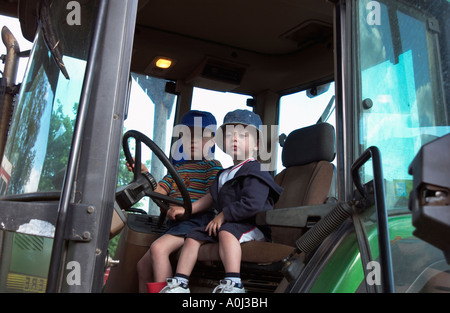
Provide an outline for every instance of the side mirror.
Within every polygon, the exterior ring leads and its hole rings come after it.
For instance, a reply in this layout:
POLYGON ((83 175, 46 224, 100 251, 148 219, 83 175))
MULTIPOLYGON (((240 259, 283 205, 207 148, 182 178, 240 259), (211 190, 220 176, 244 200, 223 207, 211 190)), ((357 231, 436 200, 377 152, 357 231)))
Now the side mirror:
POLYGON ((331 83, 327 83, 322 85, 317 86, 307 89, 306 93, 309 98, 313 98, 318 96, 328 91, 330 87, 331 83))
POLYGON ((447 262, 450 264, 450 157, 450 133, 425 145, 421 148, 409 167, 409 174, 413 175, 413 189, 410 194, 409 203, 409 208, 412 212, 412 223, 415 228, 414 235, 435 246, 443 251, 447 262))

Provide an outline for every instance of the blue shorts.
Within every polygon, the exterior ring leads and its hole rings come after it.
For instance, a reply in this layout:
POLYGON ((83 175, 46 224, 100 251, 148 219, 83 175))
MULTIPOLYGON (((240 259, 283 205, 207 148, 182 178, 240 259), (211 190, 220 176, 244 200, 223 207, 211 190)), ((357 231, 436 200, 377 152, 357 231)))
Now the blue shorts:
MULTIPOLYGON (((228 232, 235 236, 238 241, 241 242, 242 236, 245 234, 250 232, 256 228, 255 224, 251 223, 237 222, 226 222, 220 227, 219 232, 223 230, 228 232)), ((213 243, 218 242, 218 236, 210 236, 206 230, 205 232, 205 227, 198 227, 193 229, 188 233, 187 237, 195 239, 199 241, 204 241, 213 243)), ((265 240, 270 242, 270 233, 268 233, 266 228, 260 227, 265 240)))
POLYGON ((184 236, 192 230, 192 229, 201 227, 205 228, 210 221, 214 218, 214 213, 203 213, 201 214, 196 214, 192 215, 190 219, 183 221, 178 221, 168 220, 167 225, 168 227, 164 233, 165 234, 170 234, 176 236, 184 236))

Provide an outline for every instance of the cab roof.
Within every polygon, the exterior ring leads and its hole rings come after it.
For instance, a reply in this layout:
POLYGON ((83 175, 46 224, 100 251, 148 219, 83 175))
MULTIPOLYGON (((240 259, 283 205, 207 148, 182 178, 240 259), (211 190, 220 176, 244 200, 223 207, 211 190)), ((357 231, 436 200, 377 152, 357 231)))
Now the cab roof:
MULTIPOLYGON (((278 93, 302 87, 306 88, 312 82, 329 81, 333 79, 334 66, 333 47, 333 18, 334 4, 327 0, 182 0, 140 0, 138 5, 131 70, 141 74, 145 74, 200 87, 223 91, 229 91, 251 95, 256 95, 267 90, 278 93), (173 60, 172 67, 166 70, 162 70, 154 66, 155 57, 165 57, 173 60)), ((17 16, 19 0, 0 0, 0 14, 17 16)))

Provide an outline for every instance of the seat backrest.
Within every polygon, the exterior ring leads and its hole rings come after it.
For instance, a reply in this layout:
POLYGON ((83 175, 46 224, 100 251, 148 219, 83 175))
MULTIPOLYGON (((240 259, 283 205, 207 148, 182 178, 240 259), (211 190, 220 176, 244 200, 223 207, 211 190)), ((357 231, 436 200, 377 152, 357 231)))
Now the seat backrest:
MULTIPOLYGON (((335 166, 331 163, 335 156, 335 131, 333 126, 327 123, 321 123, 296 130, 292 132, 287 136, 282 153, 282 160, 283 164, 286 168, 274 178, 277 183, 284 188, 284 190, 274 209, 319 204, 325 203, 330 194, 330 187, 334 189, 332 182, 336 171, 335 166)), ((272 238, 273 242, 281 243, 291 245, 295 245, 295 241, 302 235, 304 229, 285 227, 271 227, 272 231, 272 238)))

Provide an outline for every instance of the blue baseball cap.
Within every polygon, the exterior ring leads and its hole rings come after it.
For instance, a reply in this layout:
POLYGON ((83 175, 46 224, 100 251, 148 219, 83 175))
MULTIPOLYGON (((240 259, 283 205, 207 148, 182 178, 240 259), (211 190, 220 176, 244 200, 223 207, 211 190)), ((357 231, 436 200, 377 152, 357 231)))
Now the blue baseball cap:
POLYGON ((192 110, 183 115, 183 116, 181 120, 180 125, 184 125, 190 127, 199 127, 209 129, 213 132, 215 133, 217 129, 217 122, 215 118, 212 114, 208 112, 195 110, 192 110))
MULTIPOLYGON (((192 110, 184 114, 179 124, 189 127, 200 127, 204 129, 208 129, 212 131, 213 135, 214 135, 217 129, 217 122, 215 118, 211 113, 203 111, 196 110, 192 110)), ((175 164, 182 162, 188 159, 188 158, 184 151, 181 141, 177 141, 177 146, 174 151, 172 155, 172 163, 175 164)), ((208 158, 213 158, 215 151, 215 145, 210 148, 208 152, 208 158)))
POLYGON ((224 132, 227 125, 240 124, 246 126, 250 126, 255 128, 262 137, 262 122, 260 116, 252 111, 246 110, 237 109, 226 114, 224 118, 223 123, 220 127, 221 131, 219 137, 216 141, 216 143, 223 151, 223 130, 224 132))
POLYGON ((248 126, 252 126, 254 127, 259 131, 261 131, 262 123, 260 116, 252 111, 246 110, 237 109, 237 110, 230 112, 225 115, 223 123, 220 128, 222 128, 227 125, 232 124, 240 124, 248 126))

